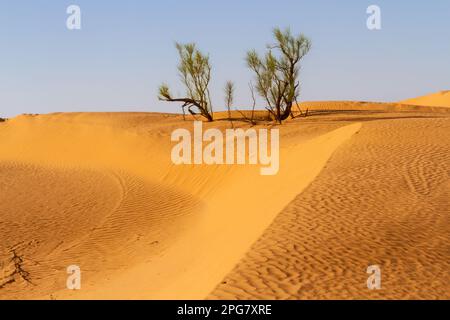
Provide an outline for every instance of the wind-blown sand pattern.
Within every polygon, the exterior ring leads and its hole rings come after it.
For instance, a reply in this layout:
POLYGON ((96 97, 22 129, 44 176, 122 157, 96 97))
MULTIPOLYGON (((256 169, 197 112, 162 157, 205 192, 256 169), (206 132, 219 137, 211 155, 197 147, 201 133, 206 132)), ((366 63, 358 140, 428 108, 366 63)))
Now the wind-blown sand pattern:
POLYGON ((374 298, 405 299, 450 299, 450 255, 450 119, 400 119, 376 120, 365 123, 359 133, 334 154, 327 167, 308 189, 287 206, 237 266, 213 292, 209 298, 242 299, 370 299, 374 298), (382 272, 382 290, 367 290, 366 283, 368 276, 365 272, 369 265, 380 265, 382 272))
MULTIPOLYGON (((9 231, 2 234, 2 296, 16 298, 204 298, 238 261, 283 207, 308 185, 319 172, 333 151, 359 128, 359 124, 326 126, 302 140, 287 138, 282 150, 282 169, 278 176, 266 178, 259 175, 259 167, 219 166, 173 166, 170 160, 170 134, 173 129, 182 126, 192 129, 192 122, 181 122, 179 116, 170 116, 139 114, 56 114, 45 116, 24 116, 8 121, 1 129, 1 173, 4 184, 1 201, 2 228, 9 231), (83 290, 76 292, 65 290, 66 267, 74 264, 80 266, 83 273, 83 290), (299 151, 308 164, 296 170, 299 151), (266 203, 260 201, 261 196, 272 199, 266 203), (272 185, 279 190, 277 195, 271 189, 272 185), (288 184, 293 187, 282 190, 288 184)), ((296 125, 286 132, 294 134, 298 129, 296 125)), ((219 127, 227 128, 228 122, 219 122, 219 127)))
MULTIPOLYGON (((175 299, 232 298, 373 298, 448 297, 449 244, 449 109, 343 102, 324 103, 310 107, 312 116, 288 121, 281 128, 280 173, 272 177, 259 176, 259 166, 174 166, 170 160, 172 130, 182 127, 192 129, 192 121, 182 121, 182 116, 157 114, 59 114, 17 117, 0 124, 0 298, 62 299, 171 298, 175 299), (365 270, 369 264, 381 264, 383 276, 381 291, 369 292, 365 286, 367 277, 365 270), (82 288, 79 292, 66 290, 66 268, 73 263, 82 269, 82 288)), ((217 121, 204 127, 230 128, 228 121, 217 121)), ((237 125, 248 129, 248 124, 236 121, 237 125)))

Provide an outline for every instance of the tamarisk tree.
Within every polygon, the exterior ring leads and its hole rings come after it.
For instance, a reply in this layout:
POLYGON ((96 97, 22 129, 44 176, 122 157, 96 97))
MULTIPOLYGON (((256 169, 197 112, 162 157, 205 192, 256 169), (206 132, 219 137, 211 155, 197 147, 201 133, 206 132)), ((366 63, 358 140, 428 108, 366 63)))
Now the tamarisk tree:
POLYGON ((185 44, 176 43, 176 47, 179 53, 180 61, 178 68, 181 80, 186 88, 186 97, 174 98, 166 84, 162 84, 159 89, 159 99, 163 101, 174 102, 182 102, 183 115, 185 112, 185 107, 193 116, 199 113, 209 121, 213 121, 213 113, 210 96, 209 87, 211 76, 211 66, 209 60, 209 56, 202 54, 196 47, 195 43, 185 44), (192 108, 196 108, 195 112, 192 108))
POLYGON ((246 62, 249 68, 255 72, 256 76, 256 89, 259 95, 265 100, 268 105, 267 109, 273 118, 280 123, 292 114, 292 107, 299 95, 300 91, 300 83, 298 80, 300 69, 300 62, 304 56, 308 53, 311 47, 311 42, 307 37, 302 34, 294 37, 289 28, 283 31, 276 27, 273 32, 275 40, 275 44, 268 46, 268 51, 262 59, 255 50, 247 52, 246 62))

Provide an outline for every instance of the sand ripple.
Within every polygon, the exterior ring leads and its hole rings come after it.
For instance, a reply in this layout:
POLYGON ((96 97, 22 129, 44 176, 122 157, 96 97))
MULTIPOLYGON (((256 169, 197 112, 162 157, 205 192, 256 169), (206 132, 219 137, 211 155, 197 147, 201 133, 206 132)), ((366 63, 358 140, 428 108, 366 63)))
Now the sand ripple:
POLYGON ((344 147, 338 150, 320 176, 280 214, 244 258, 212 293, 209 298, 246 299, 359 299, 378 298, 413 299, 450 299, 450 293, 450 186, 450 119, 399 119, 365 123, 361 131, 344 147), (382 272, 382 289, 378 291, 368 290, 366 286, 368 265, 380 265, 382 272))

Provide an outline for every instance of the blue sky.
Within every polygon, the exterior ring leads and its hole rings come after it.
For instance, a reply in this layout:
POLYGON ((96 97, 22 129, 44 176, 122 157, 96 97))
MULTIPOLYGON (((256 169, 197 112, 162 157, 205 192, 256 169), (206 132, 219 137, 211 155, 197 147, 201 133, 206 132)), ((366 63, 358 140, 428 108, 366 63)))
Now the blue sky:
POLYGON ((339 1, 241 0, 215 1, 208 0, 174 1, 34 0, 0 0, 0 116, 9 117, 23 113, 43 113, 63 111, 179 111, 179 105, 159 102, 156 97, 157 87, 162 81, 170 84, 174 93, 183 93, 176 71, 178 58, 173 42, 196 42, 203 51, 209 53, 213 64, 212 97, 216 109, 223 108, 223 87, 227 79, 236 82, 236 104, 240 106, 250 105, 251 101, 247 85, 254 75, 245 66, 244 58, 246 51, 253 48, 262 51, 271 40, 271 31, 274 26, 289 27, 296 33, 304 33, 313 40, 313 48, 302 64, 302 100, 361 100, 394 101, 450 88, 450 0, 419 1, 385 1, 343 0, 339 1), (71 31, 66 28, 66 8, 72 4, 80 5, 82 14, 82 30, 71 31), (366 26, 366 8, 372 4, 380 6, 382 15, 382 31, 369 31, 366 26))

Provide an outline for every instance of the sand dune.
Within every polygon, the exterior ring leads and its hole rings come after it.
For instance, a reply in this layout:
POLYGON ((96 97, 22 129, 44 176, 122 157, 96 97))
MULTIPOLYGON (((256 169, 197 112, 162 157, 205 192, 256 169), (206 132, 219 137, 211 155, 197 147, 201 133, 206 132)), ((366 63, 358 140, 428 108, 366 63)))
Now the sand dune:
MULTIPOLYGON (((290 119, 281 128, 280 173, 275 176, 261 176, 256 166, 174 166, 170 160, 170 133, 177 128, 192 129, 192 123, 177 115, 134 113, 85 113, 20 116, 0 124, 0 298, 64 299, 169 298, 196 299, 224 297, 229 298, 289 298, 368 297, 364 290, 367 263, 381 263, 391 275, 382 283, 390 288, 369 297, 424 297, 428 291, 435 296, 449 294, 441 279, 448 275, 448 186, 448 109, 407 107, 399 105, 340 102, 316 102, 314 117, 290 119), (66 290, 66 268, 73 263, 82 269, 82 288, 79 292, 66 290), (411 289, 421 290, 420 295, 408 294, 411 289), (426 284, 425 277, 433 275, 433 280, 426 284), (415 278, 407 275, 412 270, 415 278)), ((206 128, 229 129, 228 121, 204 124, 206 128)), ((235 125, 248 129, 248 124, 236 120, 235 125)), ((265 112, 257 112, 257 119, 263 119, 265 112)), ((267 127, 265 122, 255 128, 267 127)))
POLYGON ((404 104, 411 105, 425 106, 446 107, 450 107, 450 91, 440 91, 440 92, 416 98, 405 100, 400 103, 404 104))
MULTIPOLYGON (((2 189, 0 208, 2 219, 2 260, 1 297, 29 298, 204 298, 240 259, 283 207, 308 185, 318 173, 336 148, 358 130, 359 124, 348 126, 338 125, 326 126, 303 140, 287 138, 282 146, 282 169, 279 175, 272 177, 260 177, 258 168, 247 166, 223 166, 177 167, 170 163, 170 131, 178 126, 191 127, 192 122, 182 122, 178 116, 167 117, 165 123, 161 125, 161 115, 133 114, 57 114, 45 116, 22 116, 9 121, 0 128, 0 137, 2 144, 0 154, 2 189), (73 264, 79 265, 83 272, 83 290, 76 292, 65 290, 66 267, 73 264), (21 259, 20 266, 28 276, 23 277, 14 261, 16 255, 21 259), (267 202, 260 202, 261 197, 271 200, 267 202), (302 166, 297 165, 300 158, 304 160, 302 166)), ((293 126, 282 134, 288 136, 298 129, 293 126)), ((220 122, 219 127, 228 127, 228 122, 220 122)))

